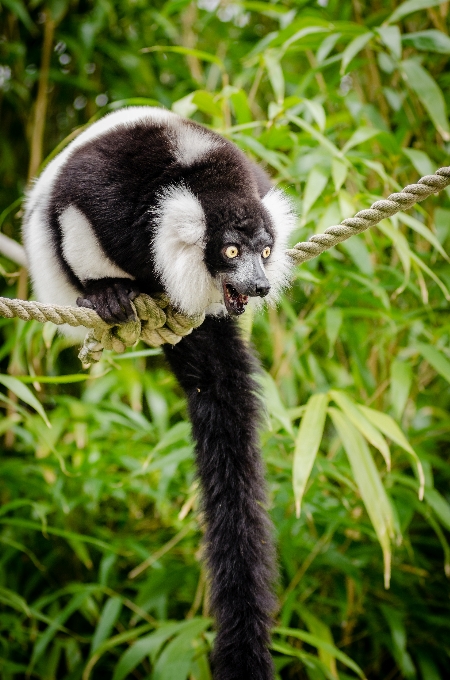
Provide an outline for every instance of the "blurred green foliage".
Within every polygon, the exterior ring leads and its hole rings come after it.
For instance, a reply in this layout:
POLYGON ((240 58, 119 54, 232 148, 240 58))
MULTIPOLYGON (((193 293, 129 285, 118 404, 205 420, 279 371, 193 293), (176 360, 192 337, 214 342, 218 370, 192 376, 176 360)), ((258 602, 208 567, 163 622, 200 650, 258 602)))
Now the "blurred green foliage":
MULTIPOLYGON (((292 285, 279 307, 253 319, 252 339, 262 357, 268 416, 262 439, 280 562, 279 603, 273 648, 280 679, 366 678, 444 680, 450 671, 450 501, 449 486, 450 398, 449 299, 450 191, 446 192, 298 268, 292 285)), ((450 88, 448 3, 435 0, 408 0, 402 4, 336 0, 267 2, 104 0, 2 0, 0 7, 0 221, 3 232, 19 239, 20 204, 28 179, 51 153, 94 119, 125 104, 160 104, 217 129, 262 163, 294 199, 300 216, 295 241, 304 239, 448 162, 450 88)), ((141 348, 119 357, 109 354, 89 372, 82 372, 75 353, 51 326, 2 319, 0 509, 0 676, 4 679, 31 677, 46 680, 149 678, 156 680, 211 679, 207 653, 213 639, 201 553, 201 521, 185 401, 159 351, 141 348)), ((24 295, 25 277, 2 256, 3 295, 24 295)), ((249 313, 242 320, 250 333, 249 313)))

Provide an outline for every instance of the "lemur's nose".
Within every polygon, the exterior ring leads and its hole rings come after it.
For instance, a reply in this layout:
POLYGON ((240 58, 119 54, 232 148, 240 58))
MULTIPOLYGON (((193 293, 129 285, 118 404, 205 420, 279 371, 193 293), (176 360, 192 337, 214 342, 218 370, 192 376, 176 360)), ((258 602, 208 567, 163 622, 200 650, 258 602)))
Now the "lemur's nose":
POLYGON ((261 297, 265 297, 269 292, 271 287, 267 280, 259 282, 256 283, 256 295, 261 297))

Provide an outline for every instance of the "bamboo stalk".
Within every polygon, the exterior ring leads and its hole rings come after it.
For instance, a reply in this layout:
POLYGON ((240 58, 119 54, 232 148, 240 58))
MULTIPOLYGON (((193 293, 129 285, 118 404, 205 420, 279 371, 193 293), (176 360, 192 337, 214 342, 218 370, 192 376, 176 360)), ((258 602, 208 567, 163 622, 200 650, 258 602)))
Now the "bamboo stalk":
POLYGON ((38 91, 35 106, 32 132, 28 178, 29 181, 36 175, 42 162, 43 150, 43 141, 48 98, 48 85, 50 62, 54 35, 55 23, 47 12, 45 17, 41 67, 39 77, 38 91))

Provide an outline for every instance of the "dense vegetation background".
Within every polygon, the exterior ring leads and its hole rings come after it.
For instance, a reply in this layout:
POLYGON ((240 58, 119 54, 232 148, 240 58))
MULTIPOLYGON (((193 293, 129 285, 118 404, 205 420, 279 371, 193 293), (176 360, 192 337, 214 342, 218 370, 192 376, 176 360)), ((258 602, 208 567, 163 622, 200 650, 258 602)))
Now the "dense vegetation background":
MULTIPOLYGON (((279 603, 273 651, 280 679, 360 678, 443 680, 450 673, 450 503, 449 484, 450 396, 449 299, 450 194, 449 190, 302 266, 280 306, 253 319, 252 339, 262 357, 268 417, 262 440, 280 561, 279 603)), ((293 198, 300 214, 295 240, 303 240, 438 167, 450 164, 449 2, 410 0, 398 5, 395 0, 284 0, 276 3, 215 0, 69 0, 2 0, 0 7, 0 219, 2 232, 20 240, 21 203, 26 184, 54 149, 66 143, 90 121, 127 104, 157 103, 215 128, 261 162, 293 198)), ((207 651, 213 639, 201 553, 197 490, 185 401, 159 351, 141 347, 119 357, 106 352, 101 364, 82 372, 75 352, 49 326, 2 319, 1 373, 0 550, 0 674, 3 679, 31 677, 46 680, 149 678, 156 680, 210 679, 207 651)), ((26 275, 2 256, 3 295, 27 297, 26 275)), ((248 312, 244 317, 245 333, 252 331, 248 312)))

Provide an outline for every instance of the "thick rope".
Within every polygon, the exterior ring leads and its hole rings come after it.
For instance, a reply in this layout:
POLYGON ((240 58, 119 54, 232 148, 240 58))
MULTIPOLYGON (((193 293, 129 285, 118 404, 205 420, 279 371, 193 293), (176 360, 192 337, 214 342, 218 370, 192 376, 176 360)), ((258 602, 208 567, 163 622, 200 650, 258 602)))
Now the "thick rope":
POLYGON ((89 329, 78 357, 85 365, 100 360, 103 349, 111 349, 119 353, 124 352, 126 348, 135 345, 139 339, 154 347, 167 343, 175 344, 203 322, 204 313, 192 318, 175 311, 165 295, 157 295, 153 298, 145 294, 140 294, 132 304, 136 315, 135 319, 122 324, 112 326, 104 322, 95 311, 86 308, 56 305, 16 299, 0 298, 0 316, 8 318, 18 317, 24 320, 36 320, 43 323, 49 321, 57 325, 67 324, 72 327, 83 326, 89 329))
POLYGON ((384 219, 404 210, 425 199, 434 193, 438 193, 450 185, 450 167, 444 167, 437 170, 435 174, 426 176, 420 179, 417 184, 408 185, 402 191, 392 194, 386 199, 376 201, 369 209, 361 210, 352 218, 345 219, 338 225, 327 228, 324 233, 311 236, 308 241, 298 243, 291 249, 286 251, 296 264, 300 264, 319 255, 325 251, 341 242, 374 226, 384 219))
MULTIPOLYGON (((153 298, 143 294, 136 298, 132 304, 136 313, 136 319, 123 324, 111 326, 107 324, 92 310, 86 308, 55 305, 0 297, 0 316, 9 318, 18 317, 25 320, 49 321, 58 325, 83 326, 90 329, 78 356, 84 364, 89 364, 100 359, 103 349, 111 349, 119 353, 137 343, 139 339, 154 347, 167 343, 175 344, 204 321, 204 313, 196 317, 189 317, 178 312, 170 305, 166 295, 157 295, 153 298)), ((406 186, 402 191, 392 194, 387 198, 377 201, 369 208, 358 212, 354 217, 343 220, 340 225, 329 227, 324 233, 312 236, 308 241, 298 243, 291 249, 286 251, 296 264, 300 264, 321 254, 326 250, 351 237, 377 224, 382 220, 408 208, 450 185, 450 167, 442 167, 434 174, 423 177, 415 184, 406 186)))

